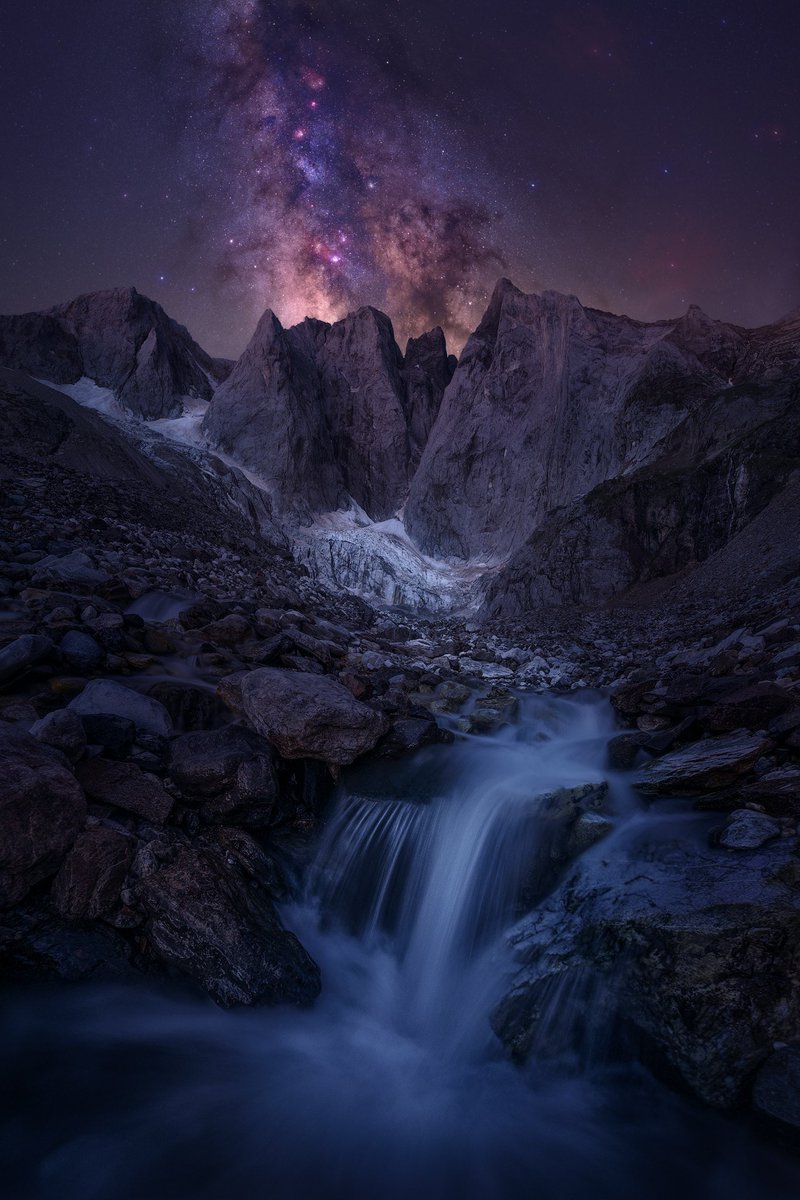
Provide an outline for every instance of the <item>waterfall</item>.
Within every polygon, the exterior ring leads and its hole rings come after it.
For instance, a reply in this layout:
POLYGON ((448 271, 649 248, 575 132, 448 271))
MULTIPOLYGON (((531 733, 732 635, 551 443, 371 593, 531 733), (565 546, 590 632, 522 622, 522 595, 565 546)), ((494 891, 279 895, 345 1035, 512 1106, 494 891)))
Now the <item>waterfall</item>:
POLYGON ((334 1200, 554 1200, 727 1199, 760 1194, 783 1200, 795 1195, 793 1169, 735 1126, 674 1096, 633 1065, 623 1073, 590 1069, 570 1052, 596 1021, 592 981, 566 975, 553 986, 538 1052, 559 1051, 548 1067, 519 1070, 506 1060, 490 1030, 489 1014, 504 988, 510 966, 504 933, 567 869, 565 834, 581 806, 598 804, 622 825, 633 802, 619 782, 605 793, 605 743, 613 728, 610 707, 600 697, 525 699, 519 724, 494 736, 428 748, 409 762, 375 763, 346 772, 312 863, 303 897, 282 914, 321 965, 324 991, 315 1008, 221 1012, 209 1002, 181 993, 120 984, 28 990, 8 1000, 0 1070, 17 1095, 0 1134, 6 1194, 39 1200, 219 1200, 223 1197, 334 1200))

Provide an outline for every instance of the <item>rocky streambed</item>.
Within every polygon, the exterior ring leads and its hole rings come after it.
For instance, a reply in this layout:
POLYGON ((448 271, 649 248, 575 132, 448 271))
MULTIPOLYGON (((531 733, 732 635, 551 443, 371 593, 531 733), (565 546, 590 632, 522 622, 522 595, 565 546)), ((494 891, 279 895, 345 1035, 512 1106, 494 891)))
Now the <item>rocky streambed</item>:
POLYGON ((67 440, 22 458, 5 448, 0 597, 0 742, 6 783, 0 798, 0 956, 13 1040, 5 1070, 22 1088, 21 1125, 7 1124, 16 1195, 218 1196, 223 1178, 246 1194, 272 1170, 273 1195, 369 1193, 383 1164, 392 1162, 399 1194, 525 1196, 534 1178, 542 1194, 581 1194, 600 1177, 608 1195, 640 1195, 653 1169, 620 1132, 627 1122, 664 1167, 664 1195, 756 1195, 759 1175, 779 1197, 796 1185, 795 1162, 757 1139, 791 1137, 798 1124, 800 873, 800 620, 795 587, 719 606, 543 613, 527 628, 378 608, 323 588, 292 561, 265 508, 250 511, 237 481, 224 475, 208 507, 186 460, 169 488, 142 489, 144 466, 129 447, 112 483, 70 466, 67 440), (171 1146, 160 1133, 157 1093, 184 1121, 171 1146), (91 1130, 99 1131, 103 1168, 94 1179, 91 1130), (674 1164, 676 1144, 692 1163, 685 1172, 674 1164), (109 1096, 108 1070, 122 1086, 109 1096))

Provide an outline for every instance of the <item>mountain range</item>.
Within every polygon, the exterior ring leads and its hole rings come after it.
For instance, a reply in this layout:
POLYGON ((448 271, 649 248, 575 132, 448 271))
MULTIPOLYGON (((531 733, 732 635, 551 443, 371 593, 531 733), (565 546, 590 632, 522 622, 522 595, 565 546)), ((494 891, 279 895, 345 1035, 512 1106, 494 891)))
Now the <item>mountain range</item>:
MULTIPOLYGON (((329 580, 357 591, 366 577, 362 558, 373 552, 392 576, 405 569, 382 560, 379 542, 362 541, 355 560, 353 546, 323 533, 331 514, 350 514, 365 531, 376 524, 407 558, 475 575, 474 592, 487 615, 522 621, 542 607, 601 605, 659 579, 673 579, 735 544, 754 519, 795 520, 800 426, 800 312, 762 328, 746 329, 712 319, 694 305, 681 317, 648 323, 584 307, 576 297, 550 291, 530 296, 503 279, 458 360, 449 355, 440 328, 410 340, 402 353, 387 315, 367 306, 332 324, 309 318, 288 329, 268 309, 237 363, 213 359, 157 304, 130 288, 94 293, 41 313, 0 318, 0 364, 67 390, 84 379, 112 394, 123 411, 146 421, 167 422, 181 416, 188 399, 202 409, 195 440, 243 470, 268 496, 273 516, 290 535, 319 531, 324 548, 310 563, 325 562, 329 580)), ((380 569, 365 590, 388 595, 380 569)))

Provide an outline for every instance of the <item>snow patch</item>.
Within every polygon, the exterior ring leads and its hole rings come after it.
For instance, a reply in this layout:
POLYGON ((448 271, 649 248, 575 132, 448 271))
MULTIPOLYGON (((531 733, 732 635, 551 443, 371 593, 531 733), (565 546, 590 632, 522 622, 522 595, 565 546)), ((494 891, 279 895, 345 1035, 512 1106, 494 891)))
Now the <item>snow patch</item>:
POLYGON ((100 387, 96 382, 88 377, 83 377, 74 384, 58 384, 45 380, 38 381, 50 388, 66 395, 82 406, 86 407, 117 420, 126 420, 131 416, 117 400, 112 390, 100 387))

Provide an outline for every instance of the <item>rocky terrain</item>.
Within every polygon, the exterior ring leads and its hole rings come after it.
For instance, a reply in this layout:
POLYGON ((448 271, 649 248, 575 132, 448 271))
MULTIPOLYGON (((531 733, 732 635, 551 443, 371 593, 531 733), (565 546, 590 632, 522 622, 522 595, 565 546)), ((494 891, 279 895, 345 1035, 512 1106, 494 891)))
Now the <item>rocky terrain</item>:
POLYGON ((388 318, 368 308, 332 325, 310 320, 288 331, 268 312, 233 371, 207 357, 160 308, 131 291, 102 293, 39 315, 1 319, 0 738, 8 782, 0 803, 0 966, 6 979, 168 976, 204 990, 221 1004, 311 1003, 324 985, 317 966, 280 918, 339 773, 357 760, 390 759, 445 738, 490 734, 513 721, 525 690, 608 687, 621 731, 609 744, 609 771, 626 773, 642 820, 619 832, 626 869, 608 869, 603 840, 577 839, 543 895, 512 933, 518 972, 492 1023, 515 1059, 541 1054, 563 1034, 545 1019, 555 989, 566 989, 635 1031, 655 1063, 712 1105, 750 1104, 787 1128, 799 1123, 792 1090, 800 1056, 800 591, 797 536, 800 329, 796 318, 753 332, 711 321, 698 311, 653 326, 584 309, 572 296, 525 296, 504 281, 455 369, 438 330, 397 349, 388 318), (121 408, 155 423, 102 416, 57 389, 85 378, 110 391, 121 408), (190 400, 210 400, 197 435, 181 443, 167 427, 190 400), (684 814, 687 835, 657 834, 661 812, 684 814), (319 523, 337 509, 358 517, 345 534, 319 523), (376 532, 387 541, 375 566, 376 532))

